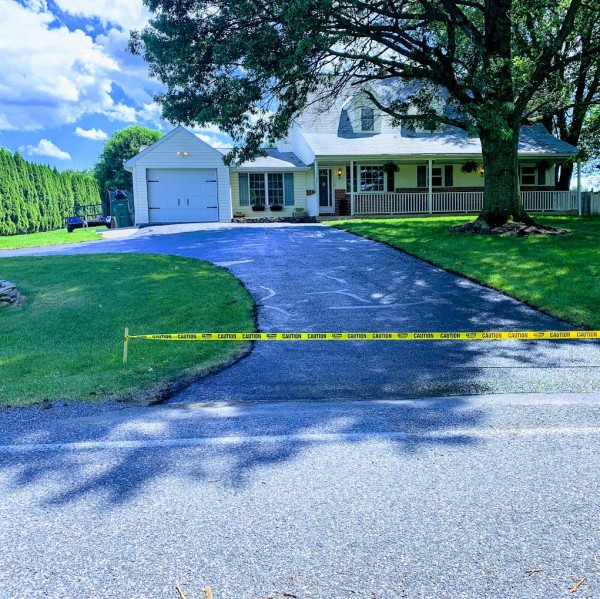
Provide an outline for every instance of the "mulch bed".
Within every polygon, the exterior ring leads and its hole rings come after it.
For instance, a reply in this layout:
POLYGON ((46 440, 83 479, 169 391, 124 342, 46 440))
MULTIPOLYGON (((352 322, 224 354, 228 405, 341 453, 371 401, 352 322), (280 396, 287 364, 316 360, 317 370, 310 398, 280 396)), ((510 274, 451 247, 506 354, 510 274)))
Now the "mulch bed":
POLYGON ((528 224, 520 222, 512 222, 501 226, 491 227, 482 226, 482 222, 474 221, 451 227, 449 231, 464 233, 490 235, 502 235, 523 237, 525 236, 548 235, 566 235, 571 234, 569 230, 536 224, 528 224))
POLYGON ((232 221, 234 223, 281 223, 285 222, 292 223, 318 223, 316 217, 307 217, 309 216, 301 218, 287 217, 270 217, 248 218, 233 218, 232 221))

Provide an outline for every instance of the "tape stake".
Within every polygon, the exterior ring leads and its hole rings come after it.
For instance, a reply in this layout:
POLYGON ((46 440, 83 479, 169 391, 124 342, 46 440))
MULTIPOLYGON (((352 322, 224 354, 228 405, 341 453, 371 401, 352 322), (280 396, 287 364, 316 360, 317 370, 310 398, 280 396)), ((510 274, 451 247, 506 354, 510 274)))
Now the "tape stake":
POLYGON ((124 333, 124 337, 123 358, 123 365, 127 365, 128 354, 129 332, 129 331, 128 327, 125 327, 124 333))
POLYGON ((589 340, 600 339, 600 331, 495 331, 473 332, 456 331, 452 332, 267 332, 242 333, 237 332, 142 334, 144 335, 129 335, 126 328, 126 342, 132 339, 164 341, 226 341, 233 342, 264 341, 291 342, 314 341, 409 341, 416 342, 439 341, 500 341, 579 340, 589 340))

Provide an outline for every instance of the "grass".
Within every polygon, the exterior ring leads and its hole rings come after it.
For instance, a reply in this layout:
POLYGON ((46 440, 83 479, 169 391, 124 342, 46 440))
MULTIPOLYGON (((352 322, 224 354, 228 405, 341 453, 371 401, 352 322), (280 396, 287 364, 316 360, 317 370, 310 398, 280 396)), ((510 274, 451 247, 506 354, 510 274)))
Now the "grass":
POLYGON ((186 375, 200 375, 238 357, 248 347, 232 342, 183 343, 132 341, 129 348, 129 363, 125 369, 122 364, 123 331, 128 325, 131 333, 152 333, 202 331, 254 331, 254 304, 249 294, 237 279, 224 270, 205 262, 169 256, 136 254, 107 254, 107 255, 5 258, 0 260, 0 278, 15 282, 27 299, 22 306, 0 310, 0 404, 16 406, 44 401, 96 401, 133 394, 150 398, 169 382, 186 375))
POLYGON ((0 250, 5 250, 26 248, 47 246, 72 243, 77 243, 94 240, 98 241, 104 238, 95 232, 98 230, 104 230, 105 227, 98 228, 76 229, 72 233, 68 233, 65 228, 54 231, 10 236, 0 236, 0 250))
POLYGON ((456 273, 464 275, 574 324, 600 330, 600 217, 552 216, 538 216, 538 222, 571 230, 571 235, 565 236, 508 237, 476 236, 450 232, 448 227, 474 219, 471 217, 440 217, 338 221, 330 225, 374 240, 380 241, 456 273))

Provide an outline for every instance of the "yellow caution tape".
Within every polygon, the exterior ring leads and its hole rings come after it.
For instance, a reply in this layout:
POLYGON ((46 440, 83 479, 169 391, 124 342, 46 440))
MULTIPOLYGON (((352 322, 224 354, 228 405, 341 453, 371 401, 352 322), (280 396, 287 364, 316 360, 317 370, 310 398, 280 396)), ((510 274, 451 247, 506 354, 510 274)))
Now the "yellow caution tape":
POLYGON ((229 333, 190 333, 168 334, 125 335, 125 341, 136 339, 164 341, 315 341, 470 341, 539 340, 600 339, 600 331, 489 331, 487 332, 336 332, 302 332, 244 333, 235 332, 229 333))
POLYGON ((125 328, 123 359, 123 364, 127 363, 129 341, 137 339, 144 340, 167 341, 240 341, 248 342, 261 341, 492 341, 515 340, 523 341, 532 340, 587 340, 600 339, 600 331, 499 331, 477 332, 304 332, 242 333, 238 332, 224 333, 193 333, 129 335, 129 330, 125 328))

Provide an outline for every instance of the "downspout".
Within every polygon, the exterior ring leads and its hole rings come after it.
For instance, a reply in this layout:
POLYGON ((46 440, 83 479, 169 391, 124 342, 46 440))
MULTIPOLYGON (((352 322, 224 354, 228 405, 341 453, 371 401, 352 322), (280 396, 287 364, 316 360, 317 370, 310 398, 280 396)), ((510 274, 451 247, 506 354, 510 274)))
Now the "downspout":
POLYGON ((355 161, 351 160, 350 167, 350 184, 351 206, 351 216, 355 216, 355 207, 354 184, 354 162, 355 161))
POLYGON ((319 171, 317 159, 315 156, 314 165, 314 185, 316 201, 317 209, 317 216, 319 215, 320 211, 319 185, 319 171))
POLYGON ((433 211, 433 200, 432 177, 432 168, 433 160, 429 158, 428 163, 428 211, 431 215, 433 211))

